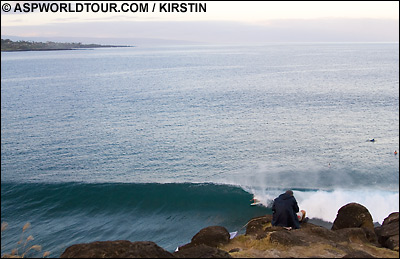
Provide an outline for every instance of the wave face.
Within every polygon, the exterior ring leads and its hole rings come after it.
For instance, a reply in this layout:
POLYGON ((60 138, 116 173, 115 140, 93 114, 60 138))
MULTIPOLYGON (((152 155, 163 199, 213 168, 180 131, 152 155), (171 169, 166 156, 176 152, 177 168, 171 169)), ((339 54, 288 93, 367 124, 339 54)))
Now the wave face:
POLYGON ((1 183, 2 221, 9 223, 9 229, 3 232, 2 244, 6 248, 2 252, 11 250, 17 242, 26 219, 30 219, 32 227, 31 232, 35 237, 35 232, 41 232, 41 240, 45 245, 44 249, 51 250, 54 256, 59 256, 69 245, 85 242, 126 239, 132 241, 150 240, 155 242, 166 249, 172 251, 178 246, 189 242, 192 237, 202 228, 213 225, 225 226, 229 231, 244 231, 243 225, 253 217, 271 213, 269 208, 258 206, 250 206, 252 195, 237 187, 225 185, 184 183, 180 184, 85 184, 78 183, 40 184, 28 183, 24 184, 1 183))

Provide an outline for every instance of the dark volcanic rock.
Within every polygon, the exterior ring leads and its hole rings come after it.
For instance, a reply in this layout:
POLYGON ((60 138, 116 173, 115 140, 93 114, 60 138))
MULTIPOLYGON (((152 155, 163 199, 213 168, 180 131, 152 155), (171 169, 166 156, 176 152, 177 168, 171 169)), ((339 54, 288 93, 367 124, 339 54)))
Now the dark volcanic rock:
POLYGON ((330 243, 335 243, 344 241, 344 240, 343 236, 336 232, 325 228, 320 226, 315 225, 311 223, 304 223, 300 229, 293 230, 292 233, 298 237, 298 239, 302 240, 304 242, 310 243, 314 243, 318 242, 322 240, 332 242, 330 243))
POLYGON ((399 222, 399 212, 395 212, 391 213, 387 218, 385 218, 382 224, 383 225, 387 225, 395 222, 399 222))
POLYGON ((336 242, 341 241, 338 239, 338 235, 335 232, 323 227, 315 225, 311 223, 307 223, 306 225, 305 223, 301 229, 301 230, 307 234, 323 238, 332 240, 336 242))
POLYGON ((378 242, 384 247, 397 251, 399 251, 399 212, 394 212, 389 215, 384 221, 381 227, 377 227, 375 228, 375 232, 378 238, 378 242))
POLYGON ((298 237, 295 233, 295 231, 289 232, 291 231, 275 231, 270 233, 270 241, 273 243, 278 243, 282 245, 289 246, 297 246, 308 245, 300 239, 298 237))
POLYGON ((367 208, 357 203, 350 203, 340 208, 338 212, 335 220, 332 226, 332 230, 336 230, 346 228, 365 228, 369 229, 374 230, 374 226, 373 222, 372 217, 367 208))
POLYGON ((392 236, 388 238, 384 244, 384 246, 395 251, 399 251, 399 235, 394 235, 396 236, 392 236))
POLYGON ((235 248, 233 249, 232 249, 228 252, 230 253, 239 252, 243 250, 240 248, 235 248))
POLYGON ((132 242, 125 240, 119 240, 117 241, 101 241, 89 243, 78 244, 68 247, 60 257, 63 258, 173 258, 174 256, 170 253, 157 245, 153 242, 147 241, 132 242))
POLYGON ((228 244, 230 240, 230 235, 226 228, 219 226, 211 226, 202 229, 192 238, 191 243, 185 245, 180 247, 178 251, 174 253, 174 256, 181 258, 230 258, 231 256, 225 251, 215 248, 221 245, 228 244))
POLYGON ((200 244, 200 245, 188 247, 189 248, 179 249, 179 251, 174 253, 174 256, 178 258, 232 258, 232 257, 228 252, 212 247, 202 244, 200 244))
POLYGON ((343 258, 375 258, 375 257, 371 255, 366 252, 357 250, 358 251, 353 251, 349 253, 342 257, 343 258))
POLYGON ((217 226, 212 226, 201 229, 195 236, 194 235, 191 241, 191 244, 195 246, 202 244, 209 245, 207 246, 213 247, 217 247, 217 246, 229 243, 230 237, 230 235, 228 231, 225 227, 217 226))
POLYGON ((341 229, 334 231, 332 231, 342 237, 342 241, 355 242, 361 242, 365 243, 370 242, 367 237, 367 235, 364 229, 362 228, 343 228, 345 229, 341 229))
POLYGON ((267 228, 265 232, 271 232, 270 239, 272 243, 278 243, 282 245, 289 246, 309 246, 313 244, 320 243, 329 244, 336 247, 338 243, 348 242, 351 240, 363 242, 368 242, 365 232, 360 228, 352 228, 335 231, 330 230, 320 226, 317 226, 311 223, 304 223, 300 229, 289 230, 289 231, 283 228, 279 229, 276 227, 267 228))
POLYGON ((265 215, 265 216, 253 218, 247 224, 245 236, 246 235, 254 236, 258 239, 264 238, 266 236, 265 229, 271 227, 272 215, 265 215))

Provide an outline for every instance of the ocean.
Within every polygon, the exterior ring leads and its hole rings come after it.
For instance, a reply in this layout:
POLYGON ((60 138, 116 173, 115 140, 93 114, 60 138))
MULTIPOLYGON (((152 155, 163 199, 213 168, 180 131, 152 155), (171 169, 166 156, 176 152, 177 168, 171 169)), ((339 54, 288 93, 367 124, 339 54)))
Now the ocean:
MULTIPOLYGON (((110 240, 153 241, 170 252, 187 243, 202 228, 214 225, 225 226, 229 232, 245 233, 244 226, 251 218, 271 213, 271 201, 287 189, 292 189, 301 209, 306 210, 309 218, 333 223, 339 208, 351 202, 357 202, 368 208, 375 222, 381 223, 391 212, 399 211, 399 156, 393 153, 399 150, 399 43, 273 43, 261 45, 219 45, 113 48, 61 51, 1 52, 1 221, 8 224, 1 237, 1 254, 12 252, 20 239, 32 235, 35 239, 28 244, 42 245, 42 251, 51 251, 50 257, 59 257, 68 246, 79 243, 110 240), (249 206, 254 195, 264 206, 249 206), (28 221, 32 226, 23 233, 22 228, 28 221)), ((31 253, 39 258, 42 253, 31 253)))

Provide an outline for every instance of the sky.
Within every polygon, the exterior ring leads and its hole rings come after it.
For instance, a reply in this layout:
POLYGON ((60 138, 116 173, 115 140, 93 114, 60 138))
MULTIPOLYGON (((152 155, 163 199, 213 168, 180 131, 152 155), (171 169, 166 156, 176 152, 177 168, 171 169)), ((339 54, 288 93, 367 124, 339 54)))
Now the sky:
POLYGON ((17 36, 34 39, 44 37, 48 39, 72 38, 85 40, 102 39, 107 39, 109 43, 122 44, 133 42, 138 39, 156 39, 168 41, 182 41, 204 43, 253 43, 276 42, 399 42, 399 1, 220 1, 157 1, 42 1, 1 1, 2 8, 1 15, 1 30, 2 36, 17 36), (35 4, 50 4, 53 11, 31 11, 35 4), (67 12, 59 10, 62 3, 69 6, 74 12, 67 12), (178 5, 178 12, 167 9, 173 4, 178 5), (91 8, 95 9, 102 3, 105 9, 97 12, 91 8), (182 13, 182 5, 186 5, 187 11, 182 13), (206 7, 205 11, 199 12, 201 5, 206 7), (190 11, 189 2, 194 9, 190 11), (78 12, 79 7, 84 10, 78 12), (112 11, 111 6, 115 7, 112 11))

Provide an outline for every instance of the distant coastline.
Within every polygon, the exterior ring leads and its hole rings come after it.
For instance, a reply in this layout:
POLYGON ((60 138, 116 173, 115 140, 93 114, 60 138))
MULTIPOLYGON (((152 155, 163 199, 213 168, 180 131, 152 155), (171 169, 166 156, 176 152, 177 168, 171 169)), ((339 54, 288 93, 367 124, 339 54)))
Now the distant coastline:
POLYGON ((9 52, 20 51, 44 51, 67 50, 89 49, 98 48, 104 48, 127 47, 133 47, 135 46, 123 45, 108 45, 92 44, 72 43, 64 43, 48 41, 46 42, 24 41, 13 41, 9 39, 1 39, 1 51, 9 52))

